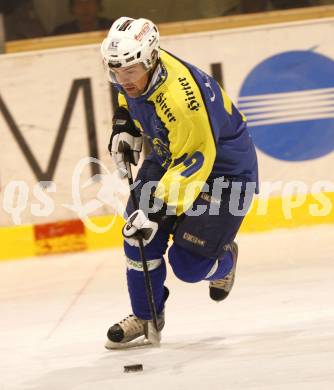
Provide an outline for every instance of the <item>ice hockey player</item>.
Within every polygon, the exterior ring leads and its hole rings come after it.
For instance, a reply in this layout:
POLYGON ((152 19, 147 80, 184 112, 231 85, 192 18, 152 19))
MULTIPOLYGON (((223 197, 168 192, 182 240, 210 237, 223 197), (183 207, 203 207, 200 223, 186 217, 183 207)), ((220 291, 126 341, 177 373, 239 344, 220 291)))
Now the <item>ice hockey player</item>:
POLYGON ((253 194, 257 191, 258 173, 256 152, 246 126, 246 119, 236 108, 218 82, 201 70, 159 47, 159 33, 157 28, 150 20, 122 17, 115 21, 101 47, 102 57, 110 80, 118 90, 119 107, 115 110, 109 150, 122 177, 126 177, 124 141, 131 150, 131 163, 137 165, 141 151, 143 135, 147 137, 152 149, 141 165, 136 178, 136 192, 140 205, 140 210, 135 210, 130 199, 127 206, 127 220, 123 230, 125 255, 127 263, 127 283, 133 313, 108 329, 106 349, 126 345, 146 334, 148 322, 152 320, 144 284, 143 270, 138 245, 138 234, 144 235, 144 244, 157 312, 159 329, 163 328, 165 322, 164 307, 169 293, 164 284, 166 277, 165 255, 171 234, 174 240, 168 251, 169 263, 177 278, 189 283, 208 281, 210 298, 218 302, 226 298, 232 289, 236 268, 238 249, 234 239, 239 229, 253 194))

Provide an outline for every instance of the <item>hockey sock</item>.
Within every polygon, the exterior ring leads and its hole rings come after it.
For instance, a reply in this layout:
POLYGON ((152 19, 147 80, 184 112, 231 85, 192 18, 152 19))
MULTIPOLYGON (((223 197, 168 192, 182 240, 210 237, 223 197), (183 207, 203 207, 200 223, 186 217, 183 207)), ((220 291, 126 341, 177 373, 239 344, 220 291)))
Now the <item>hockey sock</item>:
MULTIPOLYGON (((147 320, 151 319, 151 314, 145 287, 144 273, 142 269, 141 270, 128 267, 127 274, 128 289, 130 297, 133 314, 142 319, 147 320)), ((162 312, 164 308, 165 296, 164 283, 166 276, 166 266, 163 257, 158 265, 159 260, 154 260, 155 264, 159 266, 149 272, 152 286, 154 300, 158 316, 162 312)), ((142 263, 137 261, 139 267, 142 267, 142 263)), ((132 264, 136 262, 130 261, 132 264)))
MULTIPOLYGON (((127 260, 127 276, 128 288, 133 314, 142 319, 151 319, 150 309, 146 293, 143 267, 140 255, 139 248, 135 246, 130 246, 128 243, 124 242, 124 249, 127 260)), ((163 256, 167 248, 168 239, 169 233, 165 231, 159 230, 151 243, 144 248, 152 286, 154 300, 158 316, 162 311, 164 307, 164 283, 166 276, 166 265, 163 256)))

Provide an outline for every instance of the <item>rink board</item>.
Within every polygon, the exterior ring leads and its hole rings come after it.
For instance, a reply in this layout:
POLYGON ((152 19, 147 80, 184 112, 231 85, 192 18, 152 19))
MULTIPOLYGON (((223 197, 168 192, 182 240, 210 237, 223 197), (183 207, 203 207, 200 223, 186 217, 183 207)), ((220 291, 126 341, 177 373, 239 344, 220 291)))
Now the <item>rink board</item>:
MULTIPOLYGON (((103 233, 94 232, 80 220, 75 220, 36 225, 0 228, 1 245, 0 260, 8 260, 29 257, 87 250, 105 249, 112 247, 121 247, 123 243, 121 231, 124 221, 122 217, 110 215, 91 218, 92 224, 102 227, 112 225, 112 229, 108 229, 103 233)), ((309 212, 309 207, 318 205, 312 196, 308 195, 307 200, 302 206, 292 209, 290 215, 284 213, 282 198, 278 197, 271 199, 269 207, 271 211, 260 216, 256 213, 260 206, 257 198, 253 203, 252 207, 240 229, 240 233, 250 233, 263 232, 275 229, 296 228, 302 226, 310 226, 316 224, 314 219, 309 212)), ((318 217, 317 224, 328 225, 331 230, 334 218, 334 209, 330 213, 318 217)), ((334 205, 334 193, 327 193, 325 197, 334 205)))
MULTIPOLYGON (((115 180, 114 171, 107 149, 113 110, 113 98, 101 62, 98 45, 83 46, 0 56, 0 72, 7 76, 0 79, 0 124, 2 141, 0 181, 1 185, 0 230, 1 241, 5 243, 1 250, 0 258, 97 248, 120 244, 121 218, 107 233, 91 235, 80 221, 73 224, 80 230, 64 234, 65 238, 47 237, 45 243, 36 237, 36 226, 58 226, 59 221, 77 221, 82 217, 77 208, 82 205, 85 215, 108 219, 119 209, 111 200, 118 196, 119 182, 115 180), (98 163, 80 164, 88 155, 98 159, 98 163), (53 181, 44 189, 40 188, 39 181, 53 181), (110 199, 99 196, 110 187, 110 199), (97 179, 89 180, 96 174, 103 175, 97 179)), ((326 79, 326 73, 334 60, 334 18, 163 37, 161 46, 219 78, 233 101, 245 111, 257 149, 260 169, 261 188, 266 187, 266 183, 282 182, 265 195, 268 201, 265 215, 258 212, 257 202, 263 202, 260 195, 242 227, 243 232, 254 232, 277 228, 284 228, 323 223, 333 223, 334 164, 334 135, 332 95, 333 79, 326 79), (311 60, 304 70, 306 75, 319 60, 324 66, 322 78, 304 79, 299 77, 298 69, 283 68, 292 88, 282 92, 280 78, 270 79, 274 67, 287 62, 290 54, 307 58, 311 52, 311 60), (265 96, 264 103, 253 112, 246 104, 258 103, 258 96, 265 96), (268 90, 263 91, 259 74, 262 68, 269 74, 263 72, 263 78, 268 77, 268 90), (300 100, 306 104, 286 108, 285 98, 289 101, 300 100), (310 129, 320 135, 310 145, 307 136, 310 129), (302 194, 302 201, 291 204, 294 193, 302 194), (298 90, 296 80, 302 85, 307 82, 311 87, 298 90), (294 119, 286 121, 282 116, 289 118, 290 110, 294 119), (284 144, 280 149, 277 145, 282 137, 284 144), (272 108, 268 115, 267 98, 272 108), (306 132, 300 137, 302 125, 306 132), (285 199, 289 199, 287 213, 285 199), (279 96, 279 105, 274 101, 279 96), (319 212, 310 213, 312 208, 319 212)), ((121 193, 123 205, 126 193, 121 193)))

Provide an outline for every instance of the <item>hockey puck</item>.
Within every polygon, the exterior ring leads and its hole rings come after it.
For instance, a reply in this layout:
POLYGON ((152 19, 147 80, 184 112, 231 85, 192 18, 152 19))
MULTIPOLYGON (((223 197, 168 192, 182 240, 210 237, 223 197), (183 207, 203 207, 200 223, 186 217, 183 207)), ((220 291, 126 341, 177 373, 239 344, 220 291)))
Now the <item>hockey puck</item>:
POLYGON ((143 371, 143 365, 141 364, 135 364, 131 365, 128 365, 124 366, 124 372, 126 373, 130 372, 134 372, 143 371))

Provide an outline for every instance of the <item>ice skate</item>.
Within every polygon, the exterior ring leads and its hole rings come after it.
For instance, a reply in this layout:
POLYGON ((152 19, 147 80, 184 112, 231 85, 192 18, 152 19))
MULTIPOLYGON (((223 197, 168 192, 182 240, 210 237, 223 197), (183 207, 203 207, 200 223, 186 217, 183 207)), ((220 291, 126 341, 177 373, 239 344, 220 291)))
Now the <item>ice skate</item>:
POLYGON ((230 246, 232 253, 233 262, 233 266, 230 272, 223 278, 212 281, 210 281, 209 288, 210 295, 211 299, 218 302, 224 300, 229 294, 233 286, 234 282, 238 252, 238 246, 236 242, 232 242, 230 246))
POLYGON ((160 331, 163 329, 165 322, 164 312, 158 316, 158 326, 159 332, 156 332, 154 328, 153 321, 149 320, 143 320, 131 314, 111 327, 109 329, 107 333, 107 341, 104 348, 111 349, 118 349, 157 344, 160 342, 160 331))

